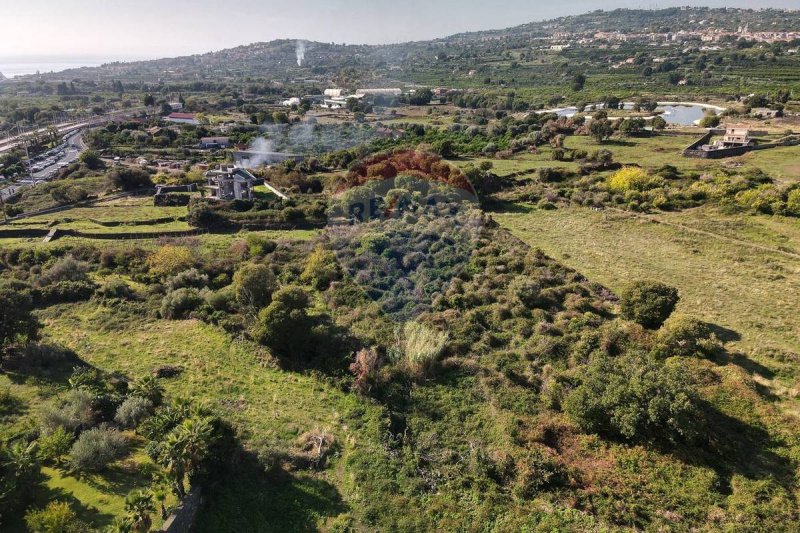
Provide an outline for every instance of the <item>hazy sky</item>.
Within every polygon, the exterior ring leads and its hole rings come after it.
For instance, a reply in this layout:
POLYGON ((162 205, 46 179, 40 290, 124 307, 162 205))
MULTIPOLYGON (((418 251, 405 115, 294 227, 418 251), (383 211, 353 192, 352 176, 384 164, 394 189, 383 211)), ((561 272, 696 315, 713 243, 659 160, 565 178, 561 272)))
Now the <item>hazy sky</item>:
POLYGON ((280 38, 296 38, 339 43, 387 43, 440 37, 464 31, 499 28, 602 8, 628 7, 637 8, 656 8, 690 4, 717 7, 775 7, 800 9, 800 0, 708 0, 697 2, 690 0, 639 1, 635 0, 507 0, 503 1, 479 0, 217 0, 0 0, 0 57, 39 55, 58 56, 80 55, 106 58, 161 57, 205 52, 243 44, 280 38))

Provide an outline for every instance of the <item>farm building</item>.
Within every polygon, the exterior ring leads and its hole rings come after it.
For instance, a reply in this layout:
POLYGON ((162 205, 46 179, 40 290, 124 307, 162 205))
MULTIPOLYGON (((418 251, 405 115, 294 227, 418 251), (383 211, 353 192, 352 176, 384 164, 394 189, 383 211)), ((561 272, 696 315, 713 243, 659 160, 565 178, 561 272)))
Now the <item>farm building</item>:
POLYGON ((229 137, 202 137, 200 140, 199 147, 203 149, 223 149, 228 147, 230 143, 229 137))
POLYGON ((197 125, 201 123, 197 119, 195 113, 184 113, 174 112, 167 116, 164 120, 174 123, 182 124, 186 124, 197 125))

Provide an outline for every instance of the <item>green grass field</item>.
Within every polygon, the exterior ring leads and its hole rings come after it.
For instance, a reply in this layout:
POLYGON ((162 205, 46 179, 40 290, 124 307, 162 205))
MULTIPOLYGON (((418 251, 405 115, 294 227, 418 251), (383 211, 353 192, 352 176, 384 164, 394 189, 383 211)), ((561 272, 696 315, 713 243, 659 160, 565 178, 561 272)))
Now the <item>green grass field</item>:
POLYGON ((796 296, 800 291, 800 257, 787 254, 781 250, 796 250, 800 242, 800 225, 796 220, 764 217, 735 217, 700 209, 677 214, 660 214, 651 218, 611 211, 595 212, 581 207, 550 211, 531 209, 527 212, 493 214, 495 219, 523 240, 618 293, 635 279, 654 279, 677 287, 682 298, 677 310, 717 325, 717 334, 767 370, 760 375, 771 388, 787 400, 787 409, 800 413, 800 383, 792 354, 800 353, 800 316, 797 312, 796 296))
MULTIPOLYGON (((115 320, 113 310, 93 303, 54 306, 41 313, 48 340, 59 342, 75 351, 88 363, 109 372, 119 372, 132 377, 147 375, 158 365, 176 365, 184 370, 177 378, 163 381, 170 397, 185 396, 208 405, 234 424, 248 449, 257 450, 266 445, 292 446, 301 433, 320 429, 332 432, 339 443, 341 458, 334 461, 349 461, 362 454, 370 455, 370 447, 379 445, 383 410, 378 405, 328 385, 312 376, 280 371, 272 367, 262 350, 252 345, 232 340, 222 331, 197 321, 172 321, 137 319, 135 323, 115 320)), ((268 487, 255 468, 252 477, 221 488, 222 498, 236 500, 218 508, 211 505, 200 520, 201 531, 215 531, 215 526, 236 524, 237 530, 253 530, 268 524, 275 530, 324 529, 327 522, 348 509, 348 502, 367 497, 340 468, 329 469, 326 474, 302 473, 268 487), (249 516, 241 516, 237 511, 249 499, 249 516)), ((126 478, 118 469, 93 484, 48 471, 48 487, 72 492, 81 505, 104 515, 119 515, 120 499, 145 476, 146 468, 139 468, 139 481, 126 478)))

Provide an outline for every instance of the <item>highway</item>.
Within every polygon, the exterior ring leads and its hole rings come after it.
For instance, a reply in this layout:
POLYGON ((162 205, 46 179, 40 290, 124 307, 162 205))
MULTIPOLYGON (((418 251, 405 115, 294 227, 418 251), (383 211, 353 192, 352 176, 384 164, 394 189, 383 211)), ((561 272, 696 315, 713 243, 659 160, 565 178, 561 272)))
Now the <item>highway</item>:
POLYGON ((60 150, 56 150, 57 153, 42 161, 32 163, 34 169, 39 168, 31 173, 32 180, 26 177, 17 181, 17 182, 0 189, 0 197, 4 200, 16 193, 21 189, 43 181, 48 181, 56 175, 60 167, 65 166, 77 160, 82 152, 86 149, 82 136, 82 129, 69 134, 63 139, 60 150), (63 155, 56 154, 63 152, 63 155))

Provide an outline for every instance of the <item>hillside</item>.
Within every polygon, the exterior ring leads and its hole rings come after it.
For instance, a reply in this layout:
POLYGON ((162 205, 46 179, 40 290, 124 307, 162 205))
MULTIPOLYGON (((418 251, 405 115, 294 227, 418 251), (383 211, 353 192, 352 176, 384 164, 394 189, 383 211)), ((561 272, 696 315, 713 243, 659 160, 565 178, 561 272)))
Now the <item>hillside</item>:
POLYGON ((130 63, 113 63, 94 68, 84 68, 42 75, 42 79, 57 80, 86 77, 138 81, 206 79, 219 80, 249 76, 279 80, 287 76, 331 76, 344 67, 355 69, 368 68, 390 76, 387 67, 398 66, 406 62, 415 62, 440 53, 442 46, 468 47, 461 52, 473 55, 495 50, 499 42, 509 50, 525 45, 525 40, 548 38, 557 33, 590 34, 597 32, 630 32, 634 33, 692 31, 715 29, 733 31, 746 26, 752 31, 796 31, 800 26, 800 11, 691 8, 672 8, 661 10, 631 10, 597 11, 581 15, 530 23, 507 29, 465 33, 428 41, 373 46, 363 45, 340 45, 328 43, 302 41, 305 51, 302 66, 297 64, 297 40, 281 40, 251 44, 205 54, 130 63))

